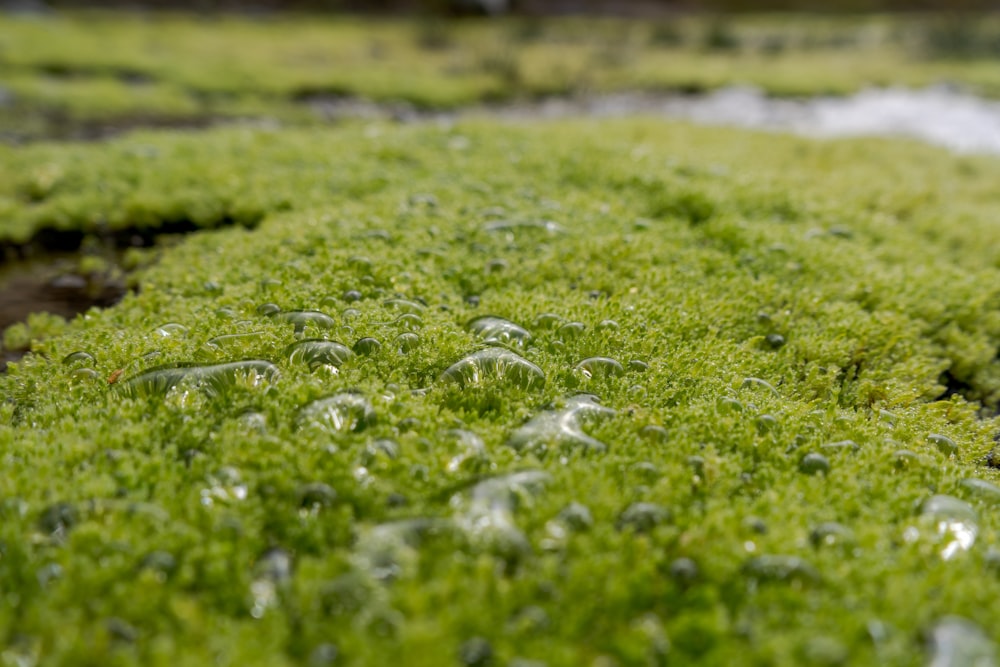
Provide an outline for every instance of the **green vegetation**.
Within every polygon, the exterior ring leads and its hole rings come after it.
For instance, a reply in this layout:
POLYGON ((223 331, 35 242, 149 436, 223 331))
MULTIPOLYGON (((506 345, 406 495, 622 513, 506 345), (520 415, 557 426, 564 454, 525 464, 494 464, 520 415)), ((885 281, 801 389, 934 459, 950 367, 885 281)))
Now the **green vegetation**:
POLYGON ((196 133, 142 132, 102 144, 6 148, 1 158, 5 236, 22 239, 41 227, 204 226, 153 262, 136 254, 138 294, 67 323, 42 317, 8 331, 9 341, 35 336, 34 351, 1 378, 0 619, 6 660, 15 664, 332 664, 519 664, 916 664, 926 659, 925 636, 989 652, 991 644, 948 616, 963 616, 995 640, 1000 609, 998 475, 986 465, 1000 393, 1000 232, 999 163, 902 142, 872 140, 828 142, 648 121, 555 124, 351 125, 329 129, 225 128, 196 133))
POLYGON ((41 17, 0 17, 0 131, 8 139, 88 136, 142 124, 202 124, 212 119, 267 118, 298 124, 318 121, 315 103, 347 96, 438 110, 476 103, 622 90, 701 91, 731 84, 754 84, 778 95, 846 94, 868 85, 924 86, 944 81, 966 85, 985 95, 1000 96, 1000 73, 995 65, 1000 25, 995 19, 976 17, 798 17, 682 18, 661 22, 587 19, 561 20, 432 21, 372 20, 307 16, 215 17, 75 13, 41 17))

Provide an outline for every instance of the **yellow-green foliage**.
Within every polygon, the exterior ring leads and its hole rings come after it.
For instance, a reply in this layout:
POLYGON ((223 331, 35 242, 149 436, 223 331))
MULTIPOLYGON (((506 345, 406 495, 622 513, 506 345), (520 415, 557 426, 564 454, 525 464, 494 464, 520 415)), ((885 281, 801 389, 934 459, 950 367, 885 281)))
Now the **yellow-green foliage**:
POLYGON ((89 312, 43 340, 1 380, 0 619, 9 660, 61 664, 326 664, 335 649, 346 664, 511 664, 854 664, 911 665, 925 660, 924 634, 946 615, 964 616, 996 639, 1000 596, 997 488, 963 486, 963 479, 997 479, 983 463, 996 426, 961 395, 945 396, 947 383, 991 407, 1000 399, 1000 254, 996 159, 955 157, 921 145, 877 140, 829 142, 644 121, 518 125, 467 122, 453 127, 362 125, 316 131, 233 128, 190 134, 145 132, 103 144, 6 149, 0 161, 7 237, 46 225, 255 222, 194 233, 138 275, 139 291, 111 309, 89 312), (466 324, 484 314, 504 317, 529 329, 531 341, 505 344, 545 373, 544 385, 488 366, 457 381, 441 376, 450 365, 487 345, 466 324), (978 516, 975 544, 945 560, 955 536, 918 508, 936 493, 960 497, 978 516), (565 409, 579 392, 597 395, 613 411, 538 440, 514 432, 550 410, 565 409), (337 368, 291 353, 297 338, 330 339, 360 350, 337 368), (331 395, 351 409, 325 423, 304 406, 331 395), (360 354, 364 337, 381 343, 360 354))
POLYGON ((725 19, 685 18, 656 21, 574 19, 441 22, 275 15, 259 17, 78 13, 36 17, 0 16, 0 129, 17 137, 60 136, 109 122, 178 122, 217 117, 266 116, 296 123, 316 118, 301 102, 317 96, 355 96, 381 102, 405 102, 423 108, 450 108, 473 103, 561 94, 635 90, 706 90, 730 84, 753 84, 779 95, 844 94, 872 85, 924 86, 944 81, 963 84, 985 95, 1000 95, 1000 78, 995 63, 998 28, 995 19, 973 17, 960 22, 935 15, 921 18, 755 16, 725 19))

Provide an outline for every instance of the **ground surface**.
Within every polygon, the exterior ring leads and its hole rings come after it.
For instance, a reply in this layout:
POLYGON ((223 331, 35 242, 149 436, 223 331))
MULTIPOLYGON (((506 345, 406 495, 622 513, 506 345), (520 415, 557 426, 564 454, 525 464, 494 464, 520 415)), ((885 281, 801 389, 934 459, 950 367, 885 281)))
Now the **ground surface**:
POLYGON ((524 665, 739 664, 993 664, 1000 601, 1000 489, 992 452, 1000 384, 1000 162, 887 139, 827 142, 635 119, 597 122, 417 124, 349 123, 333 128, 228 127, 194 132, 146 131, 95 144, 45 143, 0 149, 0 213, 8 246, 32 239, 198 230, 170 248, 125 253, 134 292, 113 308, 90 310, 70 322, 38 314, 4 332, 5 347, 34 349, 0 378, 0 628, 10 664, 411 664, 524 665))

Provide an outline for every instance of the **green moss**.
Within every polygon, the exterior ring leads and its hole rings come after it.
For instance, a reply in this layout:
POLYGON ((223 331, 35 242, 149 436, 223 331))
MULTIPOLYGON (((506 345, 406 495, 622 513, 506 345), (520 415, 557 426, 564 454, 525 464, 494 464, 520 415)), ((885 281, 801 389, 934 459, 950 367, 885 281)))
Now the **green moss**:
POLYGON ((38 333, 33 352, 0 379, 0 456, 4 463, 0 510, 0 621, 10 655, 39 656, 44 664, 297 664, 338 654, 350 664, 439 664, 527 658, 553 665, 658 663, 749 664, 914 664, 925 654, 921 634, 946 615, 965 616, 994 637, 1000 586, 993 564, 1000 521, 991 497, 963 479, 998 480, 981 462, 993 446, 994 422, 976 413, 1000 400, 1000 296, 995 159, 954 157, 916 144, 875 140, 827 142, 648 121, 522 125, 464 122, 453 127, 358 125, 320 131, 229 128, 192 134, 148 132, 101 144, 2 149, 7 239, 47 226, 157 226, 188 219, 203 227, 136 274, 139 290, 117 306, 38 333), (442 381, 444 370, 487 344, 471 321, 486 314, 506 318, 529 330, 510 347, 545 374, 545 383, 504 381, 493 367, 478 381, 442 381), (926 499, 943 493, 972 503, 980 531, 971 549, 944 560, 948 540, 918 510, 926 499), (334 363, 302 363, 297 338, 381 342, 336 353, 334 363), (155 366, 185 376, 160 391, 132 391, 155 366), (799 463, 811 453, 827 459, 825 474, 804 474, 799 463), (602 407, 571 413, 577 392, 597 395, 602 407), (287 311, 321 310, 332 318, 276 317, 267 303, 287 311), (524 424, 550 428, 524 448, 524 424), (949 380, 966 395, 944 396, 949 380))
POLYGON ((846 94, 871 85, 925 86, 943 81, 961 83, 986 96, 1000 96, 1000 76, 992 58, 1000 28, 992 17, 895 16, 839 17, 779 15, 735 17, 722 22, 710 17, 677 17, 666 23, 605 19, 505 20, 422 23, 408 20, 282 15, 266 18, 164 14, 117 14, 92 12, 0 18, 0 132, 7 138, 88 137, 142 124, 192 124, 214 119, 265 118, 290 123, 316 123, 324 117, 309 104, 348 96, 427 109, 445 109, 483 102, 626 90, 703 91, 726 85, 751 84, 777 95, 846 94))

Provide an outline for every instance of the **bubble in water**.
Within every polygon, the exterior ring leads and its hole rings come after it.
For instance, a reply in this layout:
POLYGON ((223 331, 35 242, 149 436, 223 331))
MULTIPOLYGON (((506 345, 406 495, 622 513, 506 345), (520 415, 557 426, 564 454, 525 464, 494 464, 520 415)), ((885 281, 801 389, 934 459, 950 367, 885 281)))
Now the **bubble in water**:
POLYGON ((319 311, 305 310, 299 311, 291 311, 275 313, 269 316, 275 321, 292 324, 296 333, 302 333, 308 325, 319 329, 330 329, 334 327, 336 323, 332 317, 319 311))
POLYGON ((288 552, 279 548, 272 548, 265 552, 258 560, 254 569, 254 577, 250 587, 252 599, 251 616, 258 619, 263 617, 267 610, 277 604, 281 591, 289 585, 292 577, 292 558, 288 552))
POLYGON ((904 533, 904 539, 909 542, 918 541, 924 534, 935 544, 941 547, 940 555, 945 560, 949 560, 972 547, 978 534, 978 519, 975 511, 970 505, 952 496, 944 495, 936 495, 929 498, 922 503, 917 527, 908 527, 904 533))
POLYGON ((506 349, 493 347, 475 352, 452 365, 441 374, 441 381, 454 382, 463 387, 496 383, 508 384, 523 389, 529 389, 543 386, 545 382, 545 375, 539 367, 520 356, 506 349))
POLYGON ((671 521, 672 513, 666 508, 654 503, 644 502, 637 502, 629 506, 619 515, 615 525, 617 530, 622 531, 628 529, 638 533, 644 533, 652 531, 656 526, 671 521))
POLYGON ((382 345, 376 338, 366 337, 358 340, 353 347, 354 354, 355 353, 362 356, 370 356, 376 354, 381 350, 382 345))
POLYGON ((182 384, 186 387, 200 391, 209 396, 218 395, 231 388, 239 386, 250 388, 272 383, 279 377, 278 368, 269 362, 261 360, 246 360, 236 362, 208 365, 169 365, 152 368, 118 385, 124 394, 131 397, 152 396, 162 396, 175 387, 182 384))
POLYGON ((613 409, 600 405, 598 397, 588 394, 583 394, 568 398, 562 408, 544 412, 534 417, 515 431, 508 439, 506 444, 516 450, 543 453, 550 447, 569 446, 591 451, 603 452, 608 448, 605 444, 586 434, 583 429, 584 423, 613 416, 617 413, 613 409))
POLYGON ((353 355, 352 351, 341 343, 335 341, 318 339, 305 339, 292 344, 285 349, 285 354, 289 357, 290 363, 306 363, 313 370, 324 365, 338 367, 347 362, 353 355))
POLYGON ((317 400, 305 406, 299 413, 298 422, 300 426, 314 426, 329 432, 362 431, 376 422, 376 414, 370 402, 361 394, 352 392, 343 392, 329 397, 317 400))
POLYGON ((997 663, 996 648, 995 644, 981 628, 970 621, 960 617, 949 616, 938 620, 928 634, 931 653, 929 667, 996 667, 997 663))
POLYGON ((80 363, 84 363, 92 365, 96 363, 95 357, 86 351, 76 351, 65 356, 62 361, 63 364, 80 363))
POLYGON ((523 348, 532 338, 530 332, 512 321, 496 316, 484 316, 472 320, 466 325, 468 330, 488 344, 495 344, 514 345, 523 348))
POLYGON ((594 377, 601 378, 620 377, 624 375, 625 371, 621 364, 613 358, 605 357, 591 357, 580 362, 576 365, 575 370, 581 373, 585 378, 589 379, 594 377))
POLYGON ((976 478, 969 478, 961 481, 961 486, 971 494, 979 498, 992 504, 1000 504, 1000 486, 984 480, 976 478))

